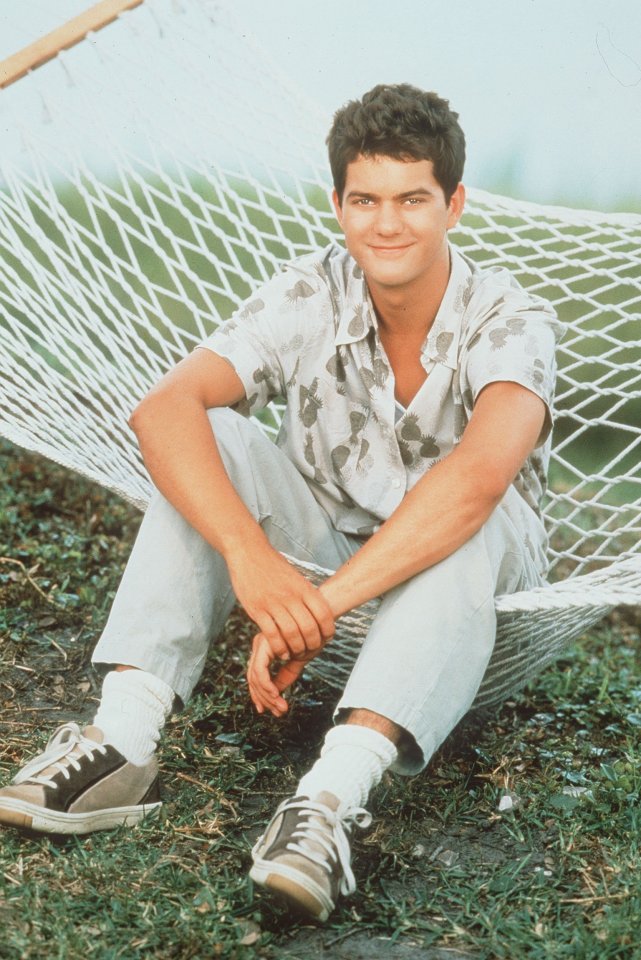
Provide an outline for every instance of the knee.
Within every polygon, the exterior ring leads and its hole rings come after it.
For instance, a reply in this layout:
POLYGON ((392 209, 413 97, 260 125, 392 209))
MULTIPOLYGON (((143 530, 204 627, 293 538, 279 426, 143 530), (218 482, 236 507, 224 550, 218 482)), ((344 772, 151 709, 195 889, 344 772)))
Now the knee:
POLYGON ((273 444, 253 422, 228 407, 208 410, 208 417, 222 460, 233 484, 243 483, 247 477, 258 464, 263 463, 273 450, 273 444))
POLYGON ((235 411, 228 407, 215 407, 207 410, 207 415, 212 429, 216 436, 223 438, 230 434, 235 434, 242 428, 242 424, 247 424, 247 420, 235 411))
POLYGON ((247 460, 243 438, 247 422, 244 417, 227 407, 208 409, 207 415, 218 449, 228 474, 234 477, 236 470, 236 465, 242 466, 247 460))
POLYGON ((437 604, 441 599, 448 604, 460 604, 465 607, 482 608, 494 595, 494 576, 491 559, 488 555, 483 538, 479 532, 457 550, 441 561, 418 576, 426 596, 430 597, 432 602, 437 604))
POLYGON ((208 409, 207 414, 211 428, 223 460, 234 459, 238 451, 242 448, 246 448, 252 433, 258 433, 258 429, 244 417, 228 407, 208 409))

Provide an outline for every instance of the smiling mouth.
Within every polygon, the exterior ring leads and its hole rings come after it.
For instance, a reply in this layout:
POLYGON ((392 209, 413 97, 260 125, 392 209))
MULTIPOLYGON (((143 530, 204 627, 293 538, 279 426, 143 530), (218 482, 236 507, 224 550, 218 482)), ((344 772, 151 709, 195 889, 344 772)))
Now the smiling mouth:
POLYGON ((370 245, 370 249, 372 249, 375 253, 379 254, 391 254, 400 253, 406 251, 411 246, 408 244, 404 245, 394 246, 386 246, 370 245))

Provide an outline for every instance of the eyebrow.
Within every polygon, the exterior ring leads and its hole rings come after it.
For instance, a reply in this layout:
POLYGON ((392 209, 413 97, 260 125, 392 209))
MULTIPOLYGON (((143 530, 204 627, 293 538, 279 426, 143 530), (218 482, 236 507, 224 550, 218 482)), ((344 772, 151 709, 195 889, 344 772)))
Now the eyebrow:
MULTIPOLYGON (((422 187, 416 187, 418 188, 403 192, 394 196, 393 199, 400 200, 419 195, 432 196, 434 192, 428 188, 422 187)), ((346 199, 357 197, 371 199, 375 199, 377 195, 366 191, 356 189, 351 191, 346 195, 346 199)))

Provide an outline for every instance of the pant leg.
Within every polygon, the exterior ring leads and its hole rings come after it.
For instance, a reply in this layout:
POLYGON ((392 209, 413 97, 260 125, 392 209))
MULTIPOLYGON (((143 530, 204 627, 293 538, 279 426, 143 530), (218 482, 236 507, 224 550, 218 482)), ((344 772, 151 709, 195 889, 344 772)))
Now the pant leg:
MULTIPOLYGON (((235 601, 224 560, 157 491, 146 513, 110 613, 109 619, 91 659, 99 666, 121 663, 144 669, 163 679, 186 703, 202 671, 210 641, 220 633, 235 601)), ((277 549, 298 559, 334 569, 344 562, 357 548, 360 542, 336 531, 295 467, 253 424, 229 409, 210 410, 210 420, 227 472, 241 498, 277 549)))
POLYGON ((419 772, 472 704, 490 658, 496 636, 495 596, 538 585, 543 582, 518 531, 499 505, 482 529, 456 552, 438 564, 386 593, 337 707, 337 716, 353 708, 364 708, 383 715, 405 729, 413 739, 412 748, 401 752, 394 769, 407 775, 419 772))

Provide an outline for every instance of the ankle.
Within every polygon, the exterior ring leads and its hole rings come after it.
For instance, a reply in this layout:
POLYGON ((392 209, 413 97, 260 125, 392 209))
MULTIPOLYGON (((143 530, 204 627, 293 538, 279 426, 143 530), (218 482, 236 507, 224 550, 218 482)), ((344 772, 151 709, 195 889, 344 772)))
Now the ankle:
POLYGON ((382 715, 363 708, 357 708, 350 710, 344 722, 348 726, 358 726, 375 731, 384 737, 397 747, 402 741, 406 735, 405 730, 397 724, 386 717, 382 715))
POLYGON ((330 793, 337 797, 340 803, 349 807, 362 807, 367 800, 369 793, 380 781, 384 772, 396 761, 397 753, 395 745, 378 731, 358 725, 339 725, 328 732, 319 758, 311 769, 299 782, 297 793, 314 799, 322 793, 330 793))
POLYGON ((93 722, 103 733, 105 742, 112 744, 128 761, 138 766, 146 764, 156 750, 161 731, 173 705, 174 694, 170 687, 154 675, 142 670, 134 669, 122 671, 115 669, 106 675, 103 682, 101 702, 93 722))

